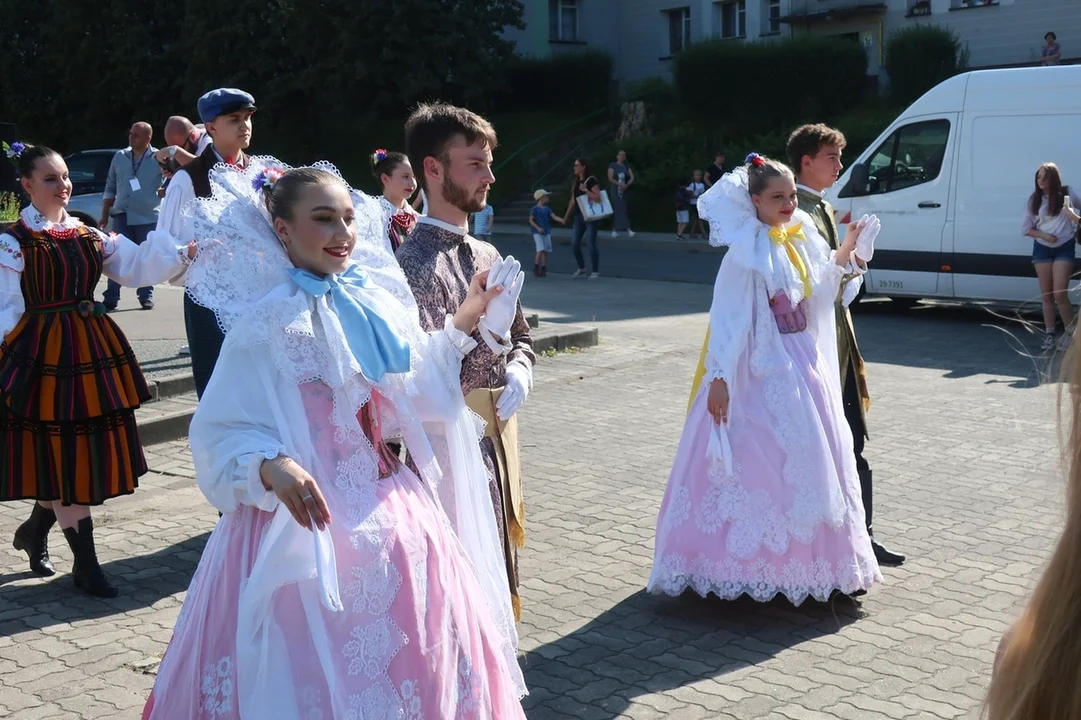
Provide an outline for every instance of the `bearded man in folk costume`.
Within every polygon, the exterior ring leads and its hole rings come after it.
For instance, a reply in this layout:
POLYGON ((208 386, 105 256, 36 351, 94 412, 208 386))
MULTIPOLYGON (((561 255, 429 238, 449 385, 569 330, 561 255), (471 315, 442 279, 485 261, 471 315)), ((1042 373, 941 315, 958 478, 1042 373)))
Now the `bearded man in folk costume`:
MULTIPOLYGON (((486 207, 488 190, 495 179, 491 171, 492 153, 498 141, 490 122, 466 109, 444 104, 422 104, 405 124, 406 152, 429 202, 428 215, 420 217, 409 238, 397 251, 397 258, 415 296, 425 331, 442 327, 447 313, 453 314, 466 297, 471 277, 486 270, 497 276, 503 262, 495 247, 468 235, 468 216, 486 207)), ((480 448, 490 476, 490 492, 502 535, 509 589, 516 616, 520 620, 517 550, 524 545, 525 533, 517 422, 515 415, 532 387, 532 368, 535 362, 529 325, 517 301, 512 305, 501 301, 490 304, 474 336, 478 343, 462 363, 461 384, 468 406, 487 423, 480 448)), ((444 498, 450 517, 454 523, 453 499, 444 498)), ((513 280, 520 285, 524 275, 513 280)))

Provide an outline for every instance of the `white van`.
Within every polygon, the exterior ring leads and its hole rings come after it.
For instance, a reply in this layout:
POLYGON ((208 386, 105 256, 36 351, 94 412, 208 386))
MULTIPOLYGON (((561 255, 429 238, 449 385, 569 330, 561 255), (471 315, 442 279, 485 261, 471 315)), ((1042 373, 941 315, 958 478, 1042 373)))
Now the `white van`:
POLYGON ((873 212, 883 221, 873 261, 865 280, 866 294, 902 298, 950 298, 1018 303, 1038 300, 1039 291, 1031 261, 1033 240, 1021 232, 1026 203, 1035 188, 1035 172, 1043 162, 1055 162, 1061 170, 1064 184, 1081 186, 1081 65, 977 71, 959 75, 936 86, 910 106, 848 169, 826 196, 836 209, 838 224, 873 212))

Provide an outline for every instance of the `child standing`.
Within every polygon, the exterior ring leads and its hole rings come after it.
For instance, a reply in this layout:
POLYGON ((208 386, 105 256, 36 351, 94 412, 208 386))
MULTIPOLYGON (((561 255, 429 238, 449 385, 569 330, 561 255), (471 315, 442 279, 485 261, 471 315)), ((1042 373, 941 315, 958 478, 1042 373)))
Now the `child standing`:
POLYGON ((534 271, 535 277, 545 277, 547 273, 547 264, 548 254, 552 251, 551 222, 553 218, 565 225, 565 217, 555 216, 549 205, 549 192, 543 189, 538 189, 534 194, 536 205, 530 209, 529 223, 532 229, 536 248, 534 271))
POLYGON ((491 205, 486 205, 482 210, 473 214, 474 231, 473 236, 478 239, 491 243, 491 233, 494 220, 494 211, 491 205))
POLYGON ((676 216, 677 226, 677 240, 684 240, 684 232, 689 222, 689 193, 687 189, 680 180, 677 184, 675 195, 676 216))
POLYGON ((700 216, 698 212, 698 200, 705 192, 707 188, 703 180, 703 173, 700 169, 693 171, 693 178, 692 183, 686 187, 688 194, 691 213, 693 216, 693 223, 690 236, 692 239, 705 234, 705 230, 700 216))

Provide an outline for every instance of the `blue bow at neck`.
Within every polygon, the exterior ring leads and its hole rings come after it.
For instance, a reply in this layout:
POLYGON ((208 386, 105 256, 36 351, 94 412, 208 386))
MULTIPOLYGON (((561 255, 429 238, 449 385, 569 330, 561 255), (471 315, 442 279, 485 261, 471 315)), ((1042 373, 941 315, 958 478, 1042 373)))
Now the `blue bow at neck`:
POLYGON ((300 289, 317 298, 329 293, 340 323, 345 331, 347 344, 368 380, 374 382, 379 382, 386 373, 404 373, 410 369, 410 347, 404 340, 397 336, 387 323, 375 310, 365 306, 361 301, 347 292, 347 287, 370 287, 371 279, 355 264, 339 275, 329 274, 322 278, 302 269, 290 268, 287 272, 300 289))

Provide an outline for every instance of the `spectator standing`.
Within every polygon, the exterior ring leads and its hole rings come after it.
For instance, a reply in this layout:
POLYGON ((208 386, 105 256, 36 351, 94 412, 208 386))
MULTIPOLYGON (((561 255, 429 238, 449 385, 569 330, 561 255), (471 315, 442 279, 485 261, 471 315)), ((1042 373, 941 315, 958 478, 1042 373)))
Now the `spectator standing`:
POLYGON ((1045 163, 1038 168, 1035 178, 1035 188, 1026 205, 1022 229, 1023 235, 1033 239, 1033 261, 1040 286, 1045 333, 1042 349, 1052 350, 1056 342, 1056 308, 1066 330, 1060 341, 1065 345, 1071 336, 1074 317, 1073 307, 1068 295, 1068 285, 1075 268, 1077 224, 1080 218, 1081 196, 1075 190, 1063 185, 1059 168, 1053 163, 1045 163))
POLYGON ((598 181, 591 173, 586 159, 580 157, 575 159, 573 166, 574 179, 572 183, 570 200, 567 211, 564 216, 567 220, 573 219, 572 249, 578 268, 571 277, 585 277, 587 273, 582 247, 583 240, 588 236, 592 272, 588 274, 590 279, 599 279, 599 249, 597 243, 597 221, 587 222, 580 209, 577 202, 578 197, 585 195, 590 203, 601 203, 601 189, 598 181))
POLYGON ((494 210, 489 203, 485 208, 477 212, 473 213, 473 219, 474 229, 473 234, 476 238, 487 242, 491 242, 492 227, 494 222, 494 210))
POLYGON ((550 193, 543 189, 538 189, 534 194, 536 204, 530 211, 529 222, 535 242, 536 252, 534 270, 534 277, 545 277, 547 273, 547 263, 548 255, 552 252, 551 223, 552 218, 565 225, 565 218, 555 215, 549 204, 550 193))
POLYGON ((614 212, 613 221, 612 237, 617 237, 620 231, 626 231, 629 237, 634 237, 635 233, 630 226, 627 195, 629 188, 635 183, 635 174, 627 163, 627 155, 625 151, 620 150, 615 161, 608 166, 608 178, 610 189, 610 201, 614 212))
MULTIPOLYGON (((162 183, 162 170, 154 160, 155 148, 151 147, 152 128, 147 122, 136 122, 129 131, 129 146, 114 156, 108 172, 99 226, 125 236, 139 246, 146 240, 148 235, 156 227, 161 199, 157 192, 162 183)), ((103 299, 106 310, 110 312, 116 309, 120 296, 120 285, 110 278, 103 299)), ((153 286, 138 288, 137 293, 142 310, 153 310, 153 286)))
POLYGON ((677 185, 675 196, 676 219, 677 225, 677 240, 684 240, 684 232, 690 221, 690 215, 689 211, 690 205, 688 191, 681 180, 677 185))
POLYGON ((693 171, 691 184, 686 187, 689 196, 690 212, 692 218, 691 239, 695 238, 705 234, 705 231, 702 220, 698 212, 698 200, 705 192, 707 187, 703 179, 703 172, 700 170, 693 171))
POLYGON ((1042 49, 1041 60, 1041 65, 1048 66, 1061 65, 1061 48, 1057 40, 1057 35, 1053 32, 1048 32, 1045 36, 1045 45, 1042 49))
POLYGON ((727 171, 725 164, 725 153, 723 149, 716 152, 714 161, 707 169, 704 179, 707 189, 717 183, 727 171))

